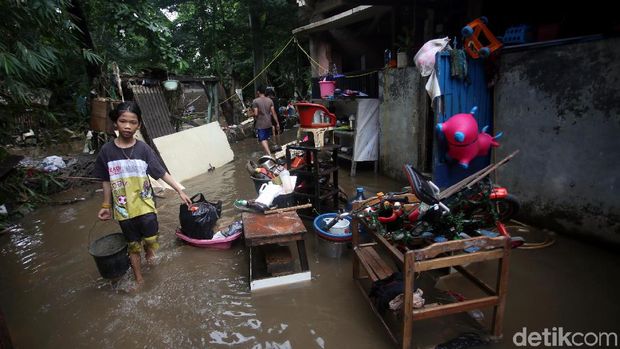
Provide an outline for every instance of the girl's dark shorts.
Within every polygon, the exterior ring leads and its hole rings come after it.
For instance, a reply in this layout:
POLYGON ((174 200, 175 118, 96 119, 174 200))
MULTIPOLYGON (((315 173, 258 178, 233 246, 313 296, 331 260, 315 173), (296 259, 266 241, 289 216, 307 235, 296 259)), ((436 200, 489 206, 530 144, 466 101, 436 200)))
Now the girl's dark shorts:
POLYGON ((130 219, 119 221, 119 224, 124 235, 128 242, 139 242, 146 238, 156 236, 159 229, 157 217, 156 213, 148 213, 130 219))

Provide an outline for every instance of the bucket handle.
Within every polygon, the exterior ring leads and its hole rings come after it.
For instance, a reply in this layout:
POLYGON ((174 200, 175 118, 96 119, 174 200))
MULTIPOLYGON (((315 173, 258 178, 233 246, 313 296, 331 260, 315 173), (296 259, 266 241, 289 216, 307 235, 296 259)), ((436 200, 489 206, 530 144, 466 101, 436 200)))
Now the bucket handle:
POLYGON ((330 221, 325 227, 325 229, 326 231, 330 229, 339 221, 345 217, 350 215, 350 212, 345 212, 340 214, 339 214, 330 221))
MULTIPOLYGON (((88 251, 90 247, 92 242, 92 234, 97 224, 102 220, 96 219, 93 223, 90 229, 89 228, 88 239, 87 249, 88 251)), ((110 219, 106 221, 112 221, 114 220, 110 219)), ((105 222, 104 220, 103 222, 105 222)))

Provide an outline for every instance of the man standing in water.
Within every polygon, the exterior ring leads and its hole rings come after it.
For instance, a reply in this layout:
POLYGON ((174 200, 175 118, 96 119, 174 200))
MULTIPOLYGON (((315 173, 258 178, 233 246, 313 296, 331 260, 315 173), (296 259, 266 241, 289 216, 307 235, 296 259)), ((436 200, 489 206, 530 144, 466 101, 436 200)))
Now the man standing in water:
POLYGON ((161 178, 177 192, 182 201, 191 207, 192 203, 189 197, 182 191, 181 187, 164 168, 152 149, 146 143, 136 140, 134 136, 142 122, 140 107, 134 102, 123 102, 109 115, 119 133, 119 137, 103 146, 98 155, 93 172, 94 177, 102 179, 103 194, 104 198, 97 217, 101 220, 110 220, 113 216, 117 220, 124 235, 128 242, 130 261, 138 288, 144 282, 141 270, 141 253, 144 244, 146 262, 152 262, 158 247, 158 223, 152 189, 148 175, 156 179, 161 178))
POLYGON ((265 86, 259 86, 257 91, 258 97, 253 100, 252 104, 255 120, 256 118, 255 129, 258 140, 262 146, 266 154, 270 156, 271 154, 268 141, 272 134, 272 126, 273 128, 272 117, 276 125, 276 130, 279 130, 279 123, 272 100, 265 96, 265 86))

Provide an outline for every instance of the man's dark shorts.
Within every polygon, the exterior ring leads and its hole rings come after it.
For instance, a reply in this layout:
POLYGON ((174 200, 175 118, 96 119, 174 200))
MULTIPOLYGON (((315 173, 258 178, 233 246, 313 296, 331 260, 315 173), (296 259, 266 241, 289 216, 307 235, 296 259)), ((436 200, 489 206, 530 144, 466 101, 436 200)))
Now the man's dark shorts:
POLYGON ((256 131, 258 140, 259 142, 262 141, 270 139, 270 138, 272 134, 272 129, 271 127, 269 128, 261 129, 257 129, 256 131))
POLYGON ((141 243, 143 239, 148 248, 149 247, 155 249, 158 247, 157 240, 157 236, 159 228, 158 224, 157 215, 154 213, 148 213, 130 219, 119 221, 119 224, 123 233, 129 244, 129 253, 139 253, 141 250, 141 243))

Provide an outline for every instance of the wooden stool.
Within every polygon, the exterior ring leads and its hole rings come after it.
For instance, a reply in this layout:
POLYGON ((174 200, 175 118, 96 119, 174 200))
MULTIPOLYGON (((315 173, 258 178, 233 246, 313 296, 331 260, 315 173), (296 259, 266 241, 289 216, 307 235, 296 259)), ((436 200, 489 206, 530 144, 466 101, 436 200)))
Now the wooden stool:
POLYGON ((250 290, 252 291, 264 288, 288 284, 303 281, 309 281, 311 276, 306 253, 304 238, 306 232, 306 228, 296 212, 291 211, 269 215, 245 212, 242 213, 242 218, 244 229, 245 243, 250 252, 250 290), (297 246, 297 251, 301 271, 281 275, 281 270, 277 268, 270 270, 275 274, 280 276, 262 277, 253 271, 254 267, 252 264, 254 248, 261 246, 286 243, 295 242, 297 246))

